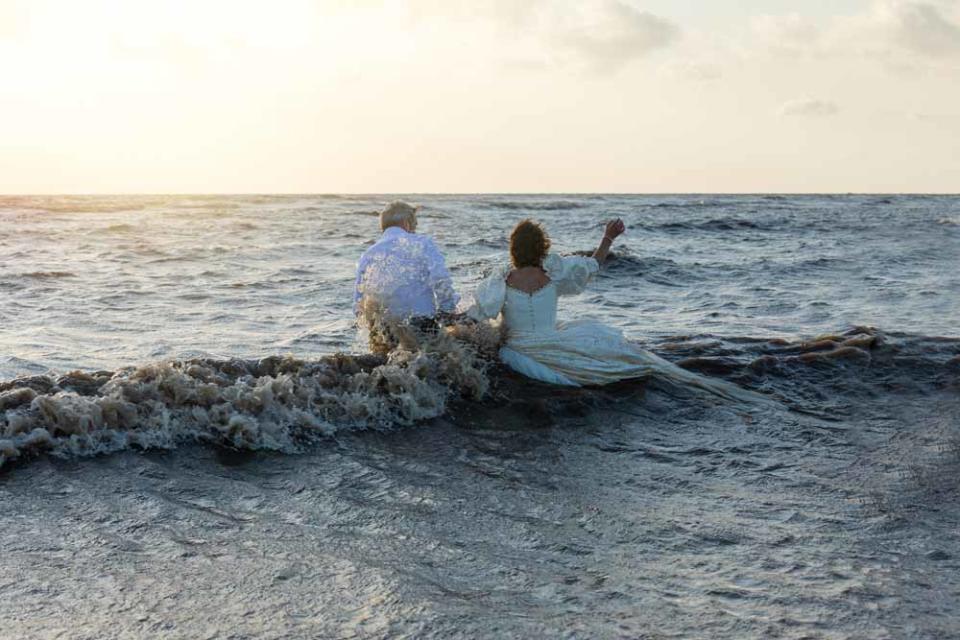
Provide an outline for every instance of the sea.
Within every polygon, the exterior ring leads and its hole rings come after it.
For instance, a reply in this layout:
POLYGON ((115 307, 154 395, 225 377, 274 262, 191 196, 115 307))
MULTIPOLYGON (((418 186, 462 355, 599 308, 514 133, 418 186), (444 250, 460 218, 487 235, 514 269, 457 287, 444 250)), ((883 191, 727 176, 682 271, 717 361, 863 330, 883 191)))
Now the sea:
POLYGON ((960 197, 912 195, 379 195, 0 196, 0 638, 870 638, 960 638, 960 197), (561 318, 592 318, 623 331, 635 344, 701 375, 720 378, 767 396, 771 402, 748 407, 648 378, 577 390, 526 381, 498 364, 496 327, 458 325, 385 357, 370 354, 352 309, 356 260, 379 235, 377 212, 394 199, 421 205, 418 231, 432 236, 444 253, 463 306, 484 277, 506 261, 509 232, 523 218, 540 220, 561 255, 591 252, 609 219, 622 218, 628 229, 585 294, 561 299, 561 318))

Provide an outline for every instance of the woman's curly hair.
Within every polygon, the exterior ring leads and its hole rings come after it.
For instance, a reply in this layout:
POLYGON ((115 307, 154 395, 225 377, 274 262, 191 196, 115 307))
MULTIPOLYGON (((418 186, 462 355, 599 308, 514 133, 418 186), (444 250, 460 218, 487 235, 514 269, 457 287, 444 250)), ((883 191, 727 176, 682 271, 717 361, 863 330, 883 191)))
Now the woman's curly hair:
POLYGON ((510 251, 512 263, 515 268, 532 266, 540 268, 549 251, 551 243, 547 233, 539 223, 530 219, 525 219, 517 224, 510 235, 510 251))

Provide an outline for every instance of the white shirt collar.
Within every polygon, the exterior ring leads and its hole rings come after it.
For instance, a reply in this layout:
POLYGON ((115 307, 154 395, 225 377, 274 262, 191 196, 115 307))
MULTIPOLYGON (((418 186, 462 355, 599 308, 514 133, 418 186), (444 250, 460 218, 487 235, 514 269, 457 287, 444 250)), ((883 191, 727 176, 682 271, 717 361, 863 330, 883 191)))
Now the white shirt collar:
POLYGON ((388 227, 388 228, 382 232, 382 237, 386 238, 390 237, 394 237, 400 235, 412 235, 401 227, 397 226, 388 227))

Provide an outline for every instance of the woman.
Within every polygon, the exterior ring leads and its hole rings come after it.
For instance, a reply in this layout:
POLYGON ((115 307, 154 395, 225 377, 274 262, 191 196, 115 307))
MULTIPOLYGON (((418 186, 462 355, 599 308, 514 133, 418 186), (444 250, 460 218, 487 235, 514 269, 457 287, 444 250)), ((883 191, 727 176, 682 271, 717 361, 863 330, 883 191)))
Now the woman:
POLYGON ((500 351, 501 360, 513 370, 534 379, 553 384, 570 386, 601 385, 631 378, 654 376, 682 385, 697 387, 728 399, 744 401, 767 400, 764 396, 740 388, 724 381, 707 378, 685 370, 627 341, 619 331, 596 322, 585 320, 557 323, 558 297, 582 292, 605 260, 615 239, 626 230, 620 219, 607 223, 603 238, 591 257, 562 257, 549 253, 550 241, 544 229, 535 221, 525 220, 517 224, 510 237, 511 265, 496 270, 478 289, 468 314, 479 321, 501 316, 507 339, 500 351))

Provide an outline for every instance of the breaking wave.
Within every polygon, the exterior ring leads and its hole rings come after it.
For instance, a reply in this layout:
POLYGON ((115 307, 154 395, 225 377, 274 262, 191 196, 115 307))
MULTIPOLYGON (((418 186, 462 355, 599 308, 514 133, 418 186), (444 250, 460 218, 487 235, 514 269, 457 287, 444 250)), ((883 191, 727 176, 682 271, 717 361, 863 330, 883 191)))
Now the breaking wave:
POLYGON ((490 386, 485 373, 488 361, 468 328, 437 335, 415 350, 397 349, 385 356, 339 354, 312 361, 277 356, 256 360, 193 359, 153 363, 112 372, 73 372, 59 377, 31 375, 0 384, 0 467, 10 460, 46 452, 55 455, 95 455, 128 448, 171 448, 189 440, 240 448, 296 452, 306 443, 343 429, 387 428, 408 425, 442 415, 453 397, 482 398, 490 386))
MULTIPOLYGON (((636 391, 636 382, 595 389, 552 388, 511 374, 494 363, 495 340, 473 327, 456 326, 412 348, 397 348, 385 356, 339 354, 313 360, 274 356, 258 360, 204 358, 153 363, 121 370, 24 377, 0 384, 0 466, 39 455, 89 456, 127 449, 169 449, 188 442, 292 453, 341 430, 384 429, 407 426, 451 413, 473 413, 491 405, 517 413, 524 419, 566 412, 573 403, 581 406, 623 387, 636 391)), ((650 347, 685 368, 773 394, 793 409, 830 419, 841 402, 855 403, 876 394, 960 387, 960 339, 885 334, 873 328, 859 327, 809 340, 704 336, 672 336, 650 347)))

